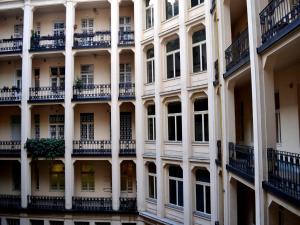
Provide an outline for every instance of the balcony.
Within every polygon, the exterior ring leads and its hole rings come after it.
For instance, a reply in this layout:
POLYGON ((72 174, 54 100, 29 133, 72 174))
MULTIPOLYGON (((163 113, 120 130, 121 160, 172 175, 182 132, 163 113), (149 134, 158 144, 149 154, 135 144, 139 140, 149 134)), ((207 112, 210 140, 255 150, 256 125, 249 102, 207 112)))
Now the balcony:
POLYGON ((272 0, 259 14, 260 18, 262 45, 258 50, 259 54, 265 50, 273 44, 295 29, 300 26, 300 0, 272 0))
POLYGON ((65 198, 62 196, 55 196, 57 197, 51 196, 28 196, 28 207, 29 209, 42 210, 49 211, 47 210, 56 211, 61 211, 65 210, 65 198))
POLYGON ((122 47, 134 46, 135 45, 134 36, 134 31, 120 31, 119 34, 119 46, 122 47))
POLYGON ((244 65, 249 62, 250 58, 249 53, 249 42, 248 29, 244 31, 240 34, 240 35, 225 51, 226 68, 226 72, 223 76, 225 78, 229 76, 244 65))
POLYGON ((254 155, 253 151, 254 151, 253 147, 249 146, 242 145, 238 145, 233 143, 229 143, 229 165, 226 165, 226 168, 230 171, 242 177, 252 183, 254 183, 254 155))
POLYGON ((108 198, 86 197, 73 197, 73 201, 72 206, 73 211, 77 211, 96 212, 108 212, 112 211, 112 198, 108 198))
POLYGON ((21 141, 0 141, 0 156, 9 157, 20 157, 21 149, 21 141))
POLYGON ((21 53, 22 51, 23 38, 11 38, 7 39, 1 39, 0 42, 0 54, 10 54, 21 53))
POLYGON ((272 149, 267 149, 268 175, 268 180, 263 182, 263 186, 264 188, 277 196, 289 201, 294 204, 300 206, 300 154, 293 153, 274 150, 272 149))
POLYGON ((109 140, 75 140, 77 141, 73 141, 73 156, 111 156, 111 141, 109 140))
POLYGON ((51 35, 45 36, 33 35, 31 38, 31 47, 30 51, 32 52, 47 51, 60 51, 65 49, 65 37, 64 35, 58 36, 49 36, 51 35))
POLYGON ((74 86, 73 87, 73 101, 91 101, 110 100, 111 98, 111 85, 109 84, 86 84, 88 85, 74 86))
POLYGON ((11 88, 5 87, 1 89, 0 90, 0 104, 20 104, 21 102, 21 90, 17 88, 13 87, 11 88))
POLYGON ((122 100, 126 100, 135 99, 135 84, 133 83, 120 83, 119 86, 119 99, 122 100))
POLYGON ((120 150, 119 155, 122 156, 136 156, 136 141, 134 140, 120 140, 119 144, 120 150))
POLYGON ((78 49, 97 48, 109 48, 111 45, 111 32, 109 31, 104 31, 104 32, 84 33, 75 33, 74 36, 74 49, 78 49))
POLYGON ((13 209, 21 209, 21 196, 17 195, 0 195, 0 209, 12 210, 13 209))
POLYGON ((65 92, 64 87, 34 87, 29 89, 29 102, 32 103, 53 102, 64 102, 64 98, 65 92))
POLYGON ((119 211, 126 212, 137 212, 137 203, 136 198, 120 198, 120 206, 119 211))

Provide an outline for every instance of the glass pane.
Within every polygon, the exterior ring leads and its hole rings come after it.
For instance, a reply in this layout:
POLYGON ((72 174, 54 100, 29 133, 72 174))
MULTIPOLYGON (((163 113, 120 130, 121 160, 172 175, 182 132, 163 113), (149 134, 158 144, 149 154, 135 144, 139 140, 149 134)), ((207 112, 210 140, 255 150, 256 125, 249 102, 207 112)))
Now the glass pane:
POLYGON ((194 48, 193 46, 193 72, 199 72, 201 68, 200 65, 200 48, 199 46, 195 46, 194 48))
POLYGON ((205 29, 201 29, 203 30, 196 31, 194 34, 193 32, 192 41, 193 44, 196 43, 203 41, 207 40, 206 39, 206 33, 205 29))
POLYGON ((183 172, 180 166, 170 166, 169 169, 169 176, 173 177, 182 178, 183 178, 183 172))
POLYGON ((173 78, 174 76, 174 68, 173 55, 168 55, 167 58, 167 78, 173 78))
POLYGON ((195 141, 203 141, 202 125, 202 115, 195 115, 195 141))
POLYGON ((177 122, 176 120, 177 124, 177 141, 182 141, 182 120, 181 116, 177 116, 176 118, 177 122))
POLYGON ((155 105, 149 105, 148 108, 148 115, 155 115, 155 105))
POLYGON ((179 102, 171 102, 173 103, 169 103, 168 106, 168 111, 169 115, 171 113, 181 113, 181 103, 179 102))
POLYGON ((208 118, 208 114, 205 114, 204 117, 204 135, 205 141, 209 141, 209 131, 208 118))
POLYGON ((191 7, 197 6, 198 4, 198 0, 191 0, 191 7))
POLYGON ((153 122, 153 118, 149 118, 148 121, 148 140, 153 140, 154 139, 153 134, 154 125, 153 122))
POLYGON ((176 182, 175 180, 171 180, 170 178, 169 183, 169 202, 172 204, 177 204, 177 199, 176 186, 176 182))
POLYGON ((178 15, 179 11, 178 12, 179 9, 178 0, 175 0, 174 7, 174 16, 178 15))
POLYGON ((194 103, 194 111, 207 111, 208 109, 208 99, 206 98, 204 99, 197 99, 194 103))
POLYGON ((153 82, 153 78, 152 80, 153 77, 153 74, 152 67, 153 69, 152 65, 152 61, 148 61, 147 64, 147 83, 152 83, 153 82))
POLYGON ((149 163, 148 167, 148 171, 149 173, 153 173, 156 174, 156 165, 153 163, 149 163))
POLYGON ((180 76, 180 54, 178 51, 175 55, 175 76, 178 77, 180 76))
POLYGON ((182 181, 178 181, 178 204, 179 206, 183 206, 183 182, 182 181))
POLYGON ((168 117, 168 140, 171 141, 175 141, 175 117, 171 116, 173 117, 168 117))
POLYGON ((202 69, 203 71, 207 70, 207 55, 206 48, 206 44, 203 44, 202 47, 202 69))
POLYGON ((154 198, 154 177, 153 176, 149 176, 149 196, 150 198, 154 198))
POLYGON ((204 193, 203 186, 201 185, 196 185, 196 210, 199 211, 204 212, 204 193))
POLYGON ((205 183, 210 183, 210 175, 209 171, 208 171, 205 169, 197 169, 196 172, 196 181, 207 182, 205 183))
POLYGON ((206 213, 210 214, 211 212, 211 206, 210 203, 211 205, 210 196, 210 187, 206 187, 206 213))
POLYGON ((152 27, 152 19, 151 14, 152 8, 148 8, 146 11, 146 27, 147 29, 151 27, 152 27))
POLYGON ((177 50, 180 48, 179 38, 175 38, 177 39, 172 40, 167 43, 166 48, 167 52, 169 52, 177 50))
POLYGON ((169 18, 173 17, 173 15, 172 4, 167 0, 166 1, 166 19, 171 19, 169 18))

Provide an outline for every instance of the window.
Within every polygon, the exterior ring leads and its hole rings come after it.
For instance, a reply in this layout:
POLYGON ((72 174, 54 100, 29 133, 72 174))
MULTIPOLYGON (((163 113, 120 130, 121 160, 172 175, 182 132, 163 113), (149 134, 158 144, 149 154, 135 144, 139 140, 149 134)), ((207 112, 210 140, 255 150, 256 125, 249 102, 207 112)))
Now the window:
POLYGON ((64 173, 64 165, 60 163, 55 163, 51 165, 50 170, 50 190, 57 191, 63 191, 65 186, 64 173))
POLYGON ((40 139, 40 116, 39 114, 35 114, 34 117, 34 129, 35 135, 34 133, 35 139, 40 139))
POLYGON ((8 218, 6 219, 7 225, 20 225, 20 220, 18 219, 14 219, 8 218))
POLYGON ((64 225, 64 221, 49 221, 50 225, 64 225))
POLYGON ((178 166, 170 166, 169 169, 169 203, 179 206, 183 206, 183 174, 182 169, 178 166))
POLYGON ((44 221, 42 220, 30 220, 31 225, 44 225, 44 221))
POLYGON ((148 49, 146 54, 147 58, 146 63, 147 61, 147 83, 153 83, 155 80, 155 69, 154 52, 154 48, 149 48, 151 49, 148 49))
POLYGON ((208 142, 209 140, 209 133, 208 114, 208 99, 199 99, 194 102, 194 136, 195 134, 194 139, 197 142, 208 142))
POLYGON ((197 169, 196 172, 196 211, 198 211, 206 214, 210 214, 211 212, 211 205, 210 200, 211 202, 210 191, 210 174, 207 170, 203 169, 197 169))
POLYGON ((40 87, 40 69, 39 68, 35 68, 34 71, 34 80, 35 86, 36 88, 40 87))
POLYGON ((148 29, 154 26, 154 14, 153 1, 149 0, 146 0, 146 29, 148 29))
POLYGON ((17 190, 17 191, 21 190, 21 170, 20 163, 18 162, 14 162, 12 165, 12 169, 13 185, 13 190, 17 190))
POLYGON ((178 10, 179 6, 178 5, 178 0, 166 0, 166 18, 167 20, 177 15, 178 15, 179 11, 178 10))
POLYGON ((94 65, 81 65, 81 78, 84 85, 85 85, 93 84, 94 82, 94 78, 93 80, 94 74, 94 65))
POLYGON ((193 71, 194 73, 207 70, 207 60, 206 41, 206 33, 205 29, 201 29, 203 30, 196 31, 192 36, 192 42, 193 62, 193 71))
POLYGON ((60 36, 64 35, 65 31, 64 30, 64 22, 54 22, 53 27, 53 35, 56 36, 60 36))
POLYGON ((39 170, 37 163, 34 163, 33 166, 34 174, 33 172, 34 176, 35 184, 35 189, 38 190, 39 190, 40 187, 39 170))
POLYGON ((80 136, 81 140, 94 140, 94 114, 92 113, 81 113, 80 116, 80 136))
POLYGON ((81 167, 81 190, 84 191, 94 191, 95 189, 95 179, 94 175, 95 173, 94 166, 90 164, 83 164, 81 167))
POLYGON ((14 25, 14 38, 22 38, 23 36, 23 24, 18 24, 14 25))
POLYGON ((134 168, 134 164, 132 162, 126 161, 121 164, 121 191, 126 192, 130 192, 130 194, 133 190, 133 184, 134 168))
POLYGON ((280 108, 280 103, 279 92, 276 92, 275 95, 275 109, 276 125, 276 140, 277 144, 281 144, 282 143, 281 134, 281 125, 280 108))
POLYGON ((191 7, 195 7, 196 6, 204 3, 204 0, 191 0, 191 7))
POLYGON ((52 67, 50 68, 51 80, 51 86, 54 90, 55 89, 58 87, 64 87, 65 79, 65 67, 52 67))
POLYGON ((130 32, 131 30, 131 17, 120 17, 119 20, 119 26, 120 32, 130 32))
POLYGON ((179 38, 176 39, 168 42, 166 46, 166 50, 167 54, 166 53, 167 67, 167 77, 168 79, 178 77, 180 76, 180 47, 179 38))
POLYGON ((15 86, 20 90, 21 90, 22 84, 22 70, 21 69, 17 69, 16 72, 16 79, 15 86))
POLYGON ((156 199, 157 199, 157 184, 156 169, 156 165, 153 163, 149 163, 148 168, 148 192, 149 198, 156 199))
POLYGON ((168 103, 168 140, 171 141, 182 141, 182 127, 181 108, 181 103, 179 102, 168 103))
POLYGON ((89 19, 85 18, 86 19, 82 19, 81 22, 82 32, 85 33, 93 33, 94 21, 93 19, 89 19))
POLYGON ((156 138, 156 127, 155 110, 155 105, 150 105, 149 107, 148 105, 147 114, 148 131, 148 140, 150 141, 154 141, 156 138))
POLYGON ((132 72, 131 64, 120 64, 120 83, 131 83, 131 70, 132 72))
POLYGON ((89 225, 91 223, 87 222, 74 222, 74 225, 89 225))
POLYGON ((64 115, 51 115, 49 116, 50 132, 50 138, 57 139, 64 139, 64 115))

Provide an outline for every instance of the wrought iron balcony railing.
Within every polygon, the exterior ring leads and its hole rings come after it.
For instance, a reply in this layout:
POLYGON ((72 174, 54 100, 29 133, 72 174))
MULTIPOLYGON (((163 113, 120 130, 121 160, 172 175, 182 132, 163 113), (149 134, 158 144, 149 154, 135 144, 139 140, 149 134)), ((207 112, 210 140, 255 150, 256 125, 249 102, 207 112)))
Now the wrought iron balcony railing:
POLYGON ((229 169, 233 172, 238 174, 251 182, 254 182, 254 152, 253 147, 249 146, 242 145, 238 145, 233 143, 229 143, 229 165, 227 165, 227 169, 229 169))
POLYGON ((106 198, 88 197, 73 197, 72 208, 75 211, 80 211, 97 212, 108 211, 112 211, 112 198, 106 198))
POLYGON ((249 40, 248 29, 244 31, 243 31, 237 39, 233 41, 233 43, 225 50, 226 68, 227 73, 235 67, 238 67, 242 65, 244 62, 249 60, 249 40))
POLYGON ((19 157, 21 152, 21 141, 14 141, 10 140, 12 141, 0 141, 0 155, 3 156, 8 156, 19 157))
POLYGON ((65 209, 65 198, 62 196, 28 196, 28 208, 32 209, 43 210, 47 210, 60 211, 65 209))
POLYGON ((64 97, 65 93, 64 87, 34 87, 29 89, 29 102, 60 102, 64 101, 64 97))
POLYGON ((293 25, 297 23, 299 26, 300 20, 299 22, 300 16, 300 0, 273 0, 261 11, 260 15, 260 19, 262 38, 262 43, 264 44, 269 41, 273 39, 282 32, 284 33, 284 30, 290 30, 294 29, 293 25))
POLYGON ((7 39, 1 39, 0 42, 0 54, 20 53, 22 52, 22 50, 23 38, 9 38, 7 39))
POLYGON ((135 156, 136 154, 136 141, 134 140, 120 140, 119 144, 120 146, 120 151, 119 155, 122 156, 135 156))
POLYGON ((51 35, 45 36, 33 35, 31 38, 31 47, 30 51, 47 51, 60 50, 64 50, 65 48, 65 35, 59 35, 49 36, 51 35))
POLYGON ((111 98, 111 84, 86 84, 88 85, 77 86, 73 86, 73 100, 76 101, 98 100, 110 100, 111 98))
POLYGON ((77 140, 73 141, 73 156, 111 156, 111 141, 109 140, 77 140))
POLYGON ((119 34, 119 46, 125 46, 123 47, 130 46, 131 46, 135 44, 134 35, 134 31, 120 31, 119 34))
POLYGON ((135 97, 135 83, 131 83, 132 82, 128 83, 120 83, 119 86, 119 99, 134 99, 135 97))
POLYGON ((20 209, 21 207, 21 196, 19 195, 0 195, 0 209, 20 209))
POLYGON ((111 32, 109 31, 102 31, 104 32, 85 33, 75 33, 74 36, 74 48, 78 49, 81 48, 107 48, 111 46, 111 32))
POLYGON ((0 104, 9 104, 19 102, 21 101, 21 90, 17 88, 10 88, 6 87, 1 89, 0 90, 0 104))
POLYGON ((136 198, 126 198, 122 197, 124 198, 120 198, 120 205, 119 209, 120 211, 129 212, 136 212, 137 210, 137 202, 136 198))
POLYGON ((300 154, 298 154, 270 149, 267 150, 268 174, 268 178, 267 182, 264 182, 264 186, 271 188, 273 192, 277 193, 279 191, 282 196, 286 199, 293 201, 291 202, 296 202, 300 203, 300 154))

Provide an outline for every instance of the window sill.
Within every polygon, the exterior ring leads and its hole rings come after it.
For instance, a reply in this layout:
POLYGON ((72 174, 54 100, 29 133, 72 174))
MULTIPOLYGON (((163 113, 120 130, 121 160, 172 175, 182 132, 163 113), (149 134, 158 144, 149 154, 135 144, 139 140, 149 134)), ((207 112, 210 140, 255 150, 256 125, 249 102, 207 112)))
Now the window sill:
POLYGON ((209 142, 200 142, 194 141, 193 143, 192 141, 192 146, 209 146, 209 142))
POLYGON ((164 144, 175 145, 182 145, 182 141, 165 141, 164 144))
POLYGON ((178 206, 170 203, 166 204, 165 203, 165 207, 169 209, 175 210, 179 212, 183 212, 183 208, 184 209, 182 206, 178 206))
POLYGON ((166 82, 176 80, 180 80, 181 76, 177 76, 179 77, 167 78, 163 79, 163 82, 166 82))
POLYGON ((146 139, 145 144, 155 144, 157 142, 154 140, 147 140, 146 139))
POLYGON ((195 216, 199 218, 204 219, 210 221, 211 219, 211 215, 209 214, 198 211, 194 211, 193 214, 195 216))
POLYGON ((190 11, 196 10, 202 7, 203 5, 204 7, 204 3, 201 3, 197 5, 192 7, 191 5, 190 8, 187 10, 190 11))
POLYGON ((144 83, 144 86, 151 86, 155 84, 155 82, 150 82, 152 83, 144 83))
POLYGON ((142 31, 144 32, 154 31, 152 30, 154 30, 154 26, 148 28, 146 28, 142 31))
POLYGON ((146 198, 146 202, 153 204, 157 204, 157 199, 150 198, 146 198))
POLYGON ((190 73, 190 76, 195 76, 203 74, 206 74, 207 72, 207 70, 203 70, 205 71, 194 72, 190 73))
POLYGON ((179 17, 179 15, 176 15, 168 19, 166 19, 160 23, 162 24, 162 25, 174 20, 178 19, 179 17))

